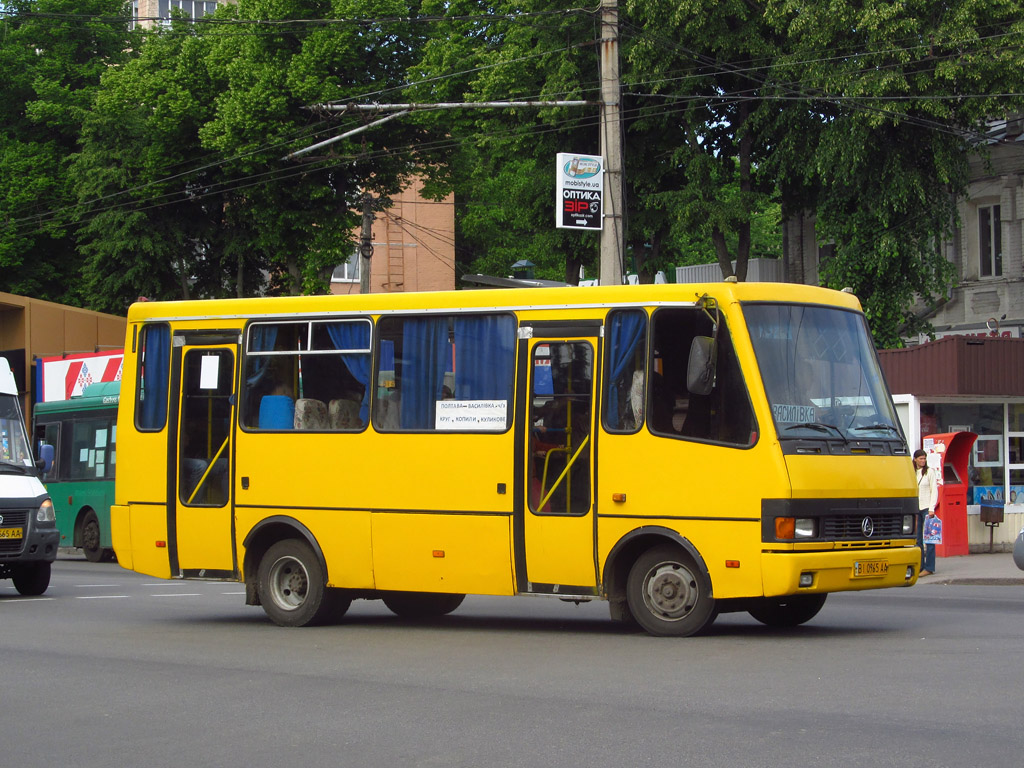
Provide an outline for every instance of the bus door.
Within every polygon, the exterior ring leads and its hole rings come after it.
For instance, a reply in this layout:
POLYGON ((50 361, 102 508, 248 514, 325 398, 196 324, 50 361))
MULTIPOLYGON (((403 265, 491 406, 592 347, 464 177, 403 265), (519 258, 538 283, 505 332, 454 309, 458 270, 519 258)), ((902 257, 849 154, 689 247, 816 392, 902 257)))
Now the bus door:
POLYGON ((521 592, 561 594, 596 594, 597 583, 595 546, 594 491, 594 421, 595 417, 594 374, 597 369, 599 321, 578 321, 569 325, 538 323, 520 328, 519 415, 518 422, 520 452, 519 494, 516 513, 517 589, 521 592))
POLYGON ((238 334, 234 332, 175 335, 172 371, 179 384, 170 391, 179 393, 176 411, 172 411, 172 434, 176 434, 175 461, 168 461, 169 539, 171 574, 182 577, 225 578, 235 575, 232 490, 234 453, 233 432, 235 402, 236 361, 239 347, 238 334))

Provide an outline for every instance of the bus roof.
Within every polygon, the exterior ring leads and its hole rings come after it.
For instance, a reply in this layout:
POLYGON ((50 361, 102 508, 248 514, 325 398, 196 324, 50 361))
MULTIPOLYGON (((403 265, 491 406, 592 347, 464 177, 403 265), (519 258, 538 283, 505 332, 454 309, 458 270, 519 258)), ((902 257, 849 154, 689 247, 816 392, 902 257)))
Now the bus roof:
POLYGON ((119 402, 120 381, 100 382, 88 385, 83 390, 82 394, 66 400, 50 401, 36 403, 33 410, 35 414, 83 411, 116 408, 119 402))
POLYGON ((747 282, 708 283, 580 287, 518 288, 485 290, 270 297, 159 302, 138 302, 131 305, 128 315, 129 322, 171 318, 190 319, 287 315, 309 315, 325 313, 361 313, 370 314, 455 309, 486 310, 547 308, 551 309, 596 306, 656 305, 663 303, 692 303, 707 294, 723 303, 754 301, 774 301, 830 305, 860 311, 860 303, 852 293, 792 283, 747 282))

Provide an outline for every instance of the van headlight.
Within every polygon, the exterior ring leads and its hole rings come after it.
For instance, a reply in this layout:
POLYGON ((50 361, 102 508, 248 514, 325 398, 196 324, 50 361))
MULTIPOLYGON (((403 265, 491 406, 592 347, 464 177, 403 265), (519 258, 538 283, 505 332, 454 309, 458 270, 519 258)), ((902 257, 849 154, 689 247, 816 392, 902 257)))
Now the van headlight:
POLYGON ((902 519, 902 533, 909 536, 915 534, 915 527, 917 516, 912 514, 910 515, 904 515, 902 519))
POLYGON ((55 522, 55 514, 54 507, 50 499, 45 499, 36 512, 36 521, 42 523, 51 522, 49 523, 55 522))

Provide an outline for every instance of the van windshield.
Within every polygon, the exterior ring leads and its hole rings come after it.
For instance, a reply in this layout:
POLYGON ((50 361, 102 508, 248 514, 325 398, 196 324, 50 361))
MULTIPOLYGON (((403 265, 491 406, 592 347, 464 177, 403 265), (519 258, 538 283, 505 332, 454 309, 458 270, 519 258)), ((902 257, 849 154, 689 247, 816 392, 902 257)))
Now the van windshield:
POLYGON ((15 396, 8 394, 0 394, 0 464, 10 466, 29 467, 33 465, 25 428, 15 396))
POLYGON ((743 309, 779 438, 863 440, 889 439, 903 441, 903 436, 878 363, 874 347, 863 316, 856 312, 821 306, 761 303, 745 304, 743 309))

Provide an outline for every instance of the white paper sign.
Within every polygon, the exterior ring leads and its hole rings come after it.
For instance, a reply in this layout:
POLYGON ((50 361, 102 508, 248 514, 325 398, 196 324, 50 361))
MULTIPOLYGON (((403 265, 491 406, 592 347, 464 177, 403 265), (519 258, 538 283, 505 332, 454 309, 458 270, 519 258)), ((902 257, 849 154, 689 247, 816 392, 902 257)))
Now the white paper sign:
POLYGON ((216 390, 218 385, 219 364, 219 358, 214 355, 205 355, 201 358, 200 381, 199 389, 208 390, 216 390))
POLYGON ((442 431, 503 431, 507 424, 507 400, 440 400, 435 402, 435 429, 442 431))

